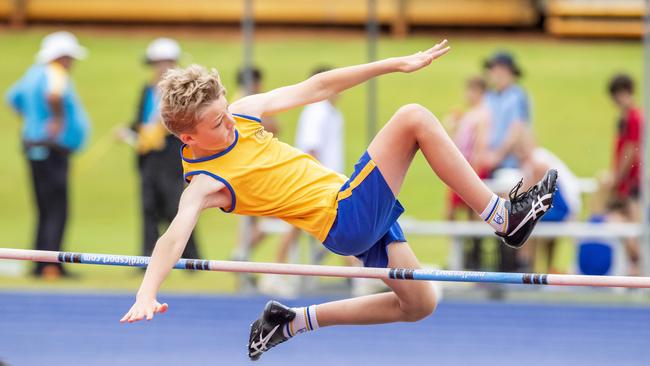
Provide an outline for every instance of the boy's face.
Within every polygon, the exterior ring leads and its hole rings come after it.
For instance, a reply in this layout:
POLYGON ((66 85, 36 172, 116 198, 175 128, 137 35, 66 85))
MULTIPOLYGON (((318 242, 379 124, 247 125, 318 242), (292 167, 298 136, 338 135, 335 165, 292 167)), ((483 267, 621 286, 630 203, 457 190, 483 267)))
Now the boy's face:
POLYGON ((228 109, 228 103, 224 96, 220 96, 219 98, 204 108, 199 115, 199 120, 193 133, 185 133, 180 135, 180 139, 186 144, 191 147, 197 147, 203 150, 212 151, 226 150, 234 141, 235 135, 235 121, 228 109))

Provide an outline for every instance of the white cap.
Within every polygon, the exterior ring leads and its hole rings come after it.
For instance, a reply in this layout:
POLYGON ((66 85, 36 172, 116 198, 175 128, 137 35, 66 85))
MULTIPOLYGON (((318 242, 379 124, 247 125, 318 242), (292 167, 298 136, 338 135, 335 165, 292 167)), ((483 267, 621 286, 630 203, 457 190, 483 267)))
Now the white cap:
POLYGON ((41 43, 41 48, 36 56, 37 63, 48 63, 61 57, 68 56, 77 59, 84 59, 87 55, 87 50, 79 44, 77 38, 72 33, 64 31, 60 31, 48 35, 44 37, 41 43))
POLYGON ((180 57, 181 53, 181 49, 177 41, 169 38, 157 38, 150 43, 147 48, 146 53, 146 59, 147 63, 170 60, 177 61, 180 57))

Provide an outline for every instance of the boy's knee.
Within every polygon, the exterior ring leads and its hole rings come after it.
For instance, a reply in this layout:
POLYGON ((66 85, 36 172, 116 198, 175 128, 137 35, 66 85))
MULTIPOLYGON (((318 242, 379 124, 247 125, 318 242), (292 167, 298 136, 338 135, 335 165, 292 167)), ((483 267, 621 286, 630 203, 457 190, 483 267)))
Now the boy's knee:
POLYGON ((438 126, 439 122, 437 118, 426 108, 419 104, 414 103, 412 104, 408 104, 403 106, 398 110, 397 114, 401 117, 406 120, 409 125, 413 128, 417 130, 424 128, 429 128, 432 126, 438 126))
POLYGON ((433 287, 430 285, 427 291, 422 291, 419 295, 417 300, 408 305, 403 308, 404 316, 403 320, 407 322, 414 322, 422 320, 426 318, 432 314, 435 310, 437 306, 437 299, 433 287))
POLYGON ((431 112, 423 106, 419 104, 415 103, 412 103, 401 106, 396 113, 409 119, 419 120, 426 116, 432 116, 431 112))

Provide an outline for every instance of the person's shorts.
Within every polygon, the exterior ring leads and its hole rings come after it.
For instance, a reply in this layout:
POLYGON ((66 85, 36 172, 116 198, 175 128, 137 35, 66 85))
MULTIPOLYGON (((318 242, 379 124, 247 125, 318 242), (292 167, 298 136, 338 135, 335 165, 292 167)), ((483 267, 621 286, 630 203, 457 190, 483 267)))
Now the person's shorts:
POLYGON ((562 222, 566 220, 570 217, 570 212, 568 204, 562 190, 561 190, 559 184, 553 198, 552 207, 539 221, 546 222, 562 222))
POLYGON ((366 267, 387 267, 388 263, 387 246, 394 242, 405 242, 406 240, 397 220, 404 210, 401 204, 396 199, 378 168, 366 151, 355 166, 355 170, 349 179, 341 188, 337 197, 337 216, 323 244, 328 249, 337 254, 347 256, 355 256, 361 260, 366 267))

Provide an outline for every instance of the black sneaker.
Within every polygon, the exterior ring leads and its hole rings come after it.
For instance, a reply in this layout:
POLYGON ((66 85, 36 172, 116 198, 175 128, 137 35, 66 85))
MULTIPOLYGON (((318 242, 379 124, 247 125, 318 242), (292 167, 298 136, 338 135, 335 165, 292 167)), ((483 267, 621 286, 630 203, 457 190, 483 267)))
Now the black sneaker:
POLYGON ((282 304, 276 301, 268 301, 260 318, 255 321, 251 326, 248 347, 248 356, 253 361, 258 360, 262 354, 271 348, 289 339, 283 335, 283 326, 293 320, 296 315, 294 311, 282 304))
POLYGON ((523 180, 518 183, 510 192, 510 201, 505 203, 508 211, 508 224, 506 233, 496 233, 502 240, 507 245, 514 248, 521 248, 529 237, 538 220, 552 207, 553 198, 556 190, 557 172, 555 169, 549 169, 541 181, 524 192, 519 194, 519 190, 523 184, 523 180))

